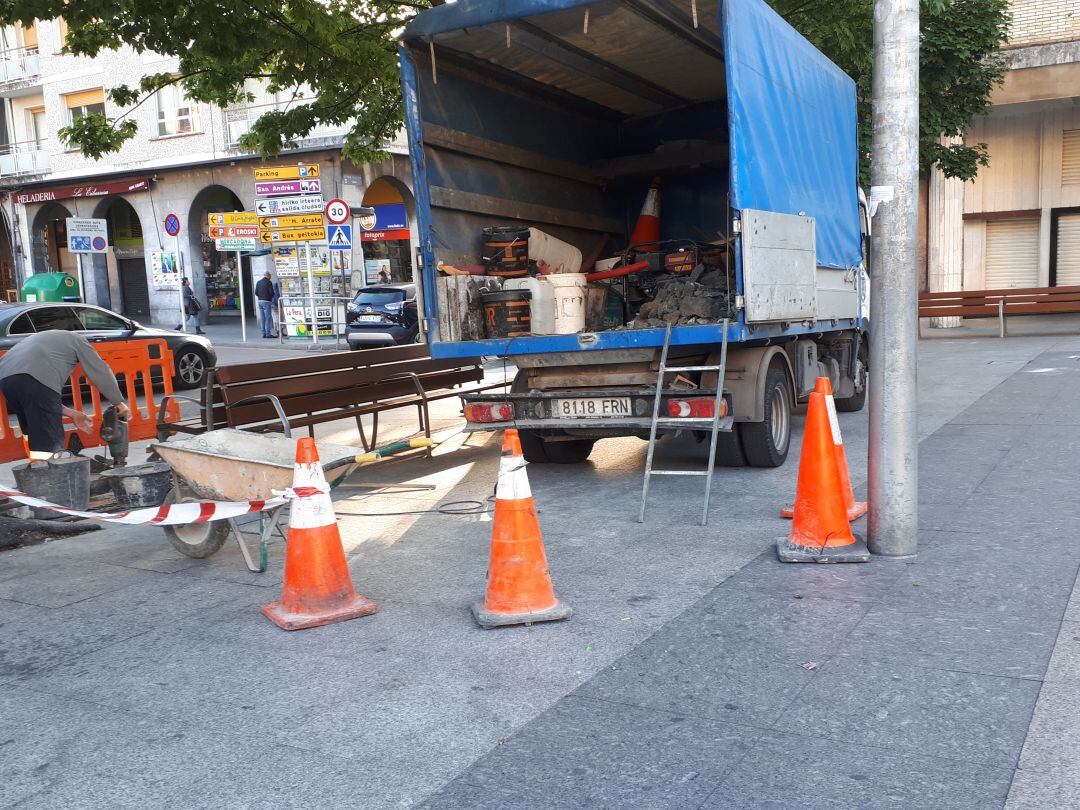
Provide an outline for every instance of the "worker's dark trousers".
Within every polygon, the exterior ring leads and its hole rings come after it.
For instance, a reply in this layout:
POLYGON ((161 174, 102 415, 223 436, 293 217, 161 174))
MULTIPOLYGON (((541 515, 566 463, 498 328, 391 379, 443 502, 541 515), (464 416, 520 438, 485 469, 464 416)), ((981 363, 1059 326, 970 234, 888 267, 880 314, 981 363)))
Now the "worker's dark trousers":
POLYGON ((9 413, 16 416, 23 434, 28 440, 30 450, 54 453, 65 449, 65 436, 61 395, 27 374, 18 374, 0 380, 0 390, 6 402, 9 413))

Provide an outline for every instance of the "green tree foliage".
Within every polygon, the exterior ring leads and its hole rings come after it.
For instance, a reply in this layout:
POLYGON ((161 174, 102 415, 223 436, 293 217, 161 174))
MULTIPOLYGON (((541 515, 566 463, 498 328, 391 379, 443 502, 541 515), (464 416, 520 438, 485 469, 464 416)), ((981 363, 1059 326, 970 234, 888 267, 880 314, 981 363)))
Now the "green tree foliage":
MULTIPOLYGON (((223 107, 251 100, 249 79, 266 82, 269 92, 296 94, 296 102, 263 114, 241 140, 242 146, 270 157, 291 146, 318 124, 351 125, 345 148, 346 156, 358 161, 375 159, 401 126, 403 116, 395 38, 411 16, 443 0, 398 1, 356 0, 0 0, 0 20, 28 24, 35 19, 64 18, 68 23, 67 52, 89 56, 121 47, 179 57, 178 73, 144 76, 138 85, 110 88, 109 97, 121 112, 114 116, 89 115, 62 129, 59 136, 94 159, 116 150, 138 130, 131 113, 163 86, 178 81, 190 99, 223 107)), ((937 163, 948 176, 971 179, 988 159, 986 144, 941 145, 941 136, 961 135, 973 117, 986 110, 990 91, 1003 73, 997 49, 1006 40, 1007 0, 922 0, 921 160, 924 170, 937 163)), ((867 179, 871 136, 872 0, 769 0, 774 7, 857 82, 859 100, 861 173, 867 179)))
POLYGON ((68 28, 65 50, 71 54, 91 56, 127 45, 138 51, 179 57, 178 73, 145 76, 137 86, 119 86, 106 90, 114 106, 122 111, 113 116, 87 115, 59 132, 61 138, 94 159, 116 150, 138 130, 131 114, 162 86, 179 81, 189 99, 225 107, 252 100, 249 80, 265 81, 269 92, 296 96, 296 102, 260 115, 240 144, 269 158, 294 145, 317 124, 351 125, 345 144, 346 156, 362 162, 382 155, 381 147, 399 131, 403 117, 395 38, 410 17, 442 0, 403 2, 339 0, 0 0, 0 21, 28 25, 35 19, 65 18, 68 28))
MULTIPOLYGON (((1004 65, 998 49, 1007 41, 1008 0, 921 0, 920 111, 920 161, 923 172, 936 164, 946 176, 972 180, 980 167, 988 165, 989 154, 986 143, 942 144, 942 137, 962 135, 974 117, 988 110, 990 91, 1001 81, 1004 65)), ((768 0, 777 11, 856 81, 858 98, 860 159, 860 178, 868 185, 872 134, 871 92, 873 25, 873 0, 768 0)))

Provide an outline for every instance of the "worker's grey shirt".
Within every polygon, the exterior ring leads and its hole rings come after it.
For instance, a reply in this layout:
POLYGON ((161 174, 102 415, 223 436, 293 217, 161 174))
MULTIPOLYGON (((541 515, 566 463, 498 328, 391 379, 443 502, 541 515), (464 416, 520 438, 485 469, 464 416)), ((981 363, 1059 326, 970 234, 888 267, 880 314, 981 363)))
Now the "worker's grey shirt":
POLYGON ((28 374, 52 390, 61 393, 76 365, 81 362, 86 375, 105 399, 113 403, 122 403, 124 399, 113 372, 85 338, 75 333, 61 330, 48 330, 27 336, 0 358, 0 380, 20 374, 28 374))

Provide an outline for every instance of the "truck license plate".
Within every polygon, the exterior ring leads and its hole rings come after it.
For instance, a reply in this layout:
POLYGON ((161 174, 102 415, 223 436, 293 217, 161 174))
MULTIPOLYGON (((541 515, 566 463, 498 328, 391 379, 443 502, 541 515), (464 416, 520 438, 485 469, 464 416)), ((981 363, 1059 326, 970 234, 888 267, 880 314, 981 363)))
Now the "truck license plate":
POLYGON ((553 400, 553 416, 558 417, 579 417, 590 418, 613 417, 627 417, 632 416, 631 400, 627 398, 585 398, 557 399, 553 400))

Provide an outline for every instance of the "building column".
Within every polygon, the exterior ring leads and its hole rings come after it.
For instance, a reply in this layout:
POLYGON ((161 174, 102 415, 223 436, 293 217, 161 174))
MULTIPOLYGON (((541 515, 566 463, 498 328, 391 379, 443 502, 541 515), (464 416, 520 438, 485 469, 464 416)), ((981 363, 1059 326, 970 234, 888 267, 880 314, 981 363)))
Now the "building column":
MULTIPOLYGON (((964 185, 963 180, 947 177, 936 167, 931 169, 929 181, 928 242, 928 288, 930 292, 950 292, 963 290, 963 219, 964 185)), ((961 326, 961 317, 930 318, 931 328, 952 328, 961 326)), ((946 143, 961 143, 961 138, 946 139, 946 143)))

